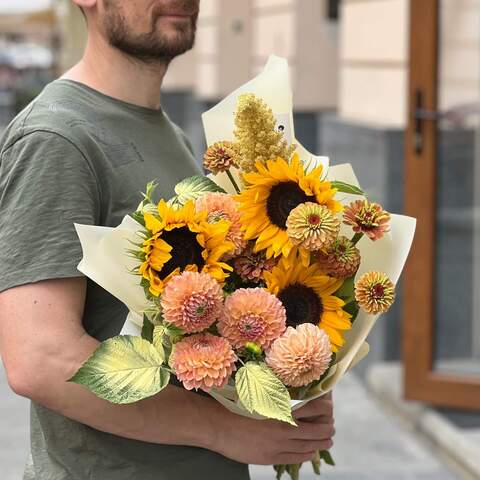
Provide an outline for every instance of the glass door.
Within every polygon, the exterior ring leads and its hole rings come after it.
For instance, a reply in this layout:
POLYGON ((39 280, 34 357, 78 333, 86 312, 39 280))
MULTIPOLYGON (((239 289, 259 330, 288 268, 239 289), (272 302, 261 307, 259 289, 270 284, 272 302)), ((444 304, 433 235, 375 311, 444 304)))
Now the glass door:
POLYGON ((417 233, 403 283, 405 292, 403 350, 404 356, 406 397, 434 404, 480 411, 480 27, 480 0, 411 0, 411 15, 409 107, 409 123, 406 139, 406 212, 418 219, 417 233))

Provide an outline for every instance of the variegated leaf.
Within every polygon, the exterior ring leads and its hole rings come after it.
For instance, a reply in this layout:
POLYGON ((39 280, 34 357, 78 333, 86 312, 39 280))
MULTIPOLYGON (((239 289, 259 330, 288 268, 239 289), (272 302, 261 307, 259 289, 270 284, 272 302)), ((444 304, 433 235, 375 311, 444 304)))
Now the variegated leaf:
POLYGON ((283 421, 295 425, 291 412, 291 407, 290 396, 288 390, 265 363, 252 361, 247 363, 239 369, 236 375, 236 388, 241 402, 250 413, 256 413, 266 417, 283 421))
POLYGON ((156 394, 168 384, 170 375, 168 371, 163 364, 164 360, 163 352, 146 340, 140 337, 127 335, 114 337, 103 342, 91 356, 70 380, 84 386, 99 397, 116 404, 125 404, 132 403, 156 394))
POLYGON ((209 192, 215 192, 226 193, 223 189, 217 185, 214 181, 207 177, 202 175, 198 175, 190 177, 183 180, 175 186, 175 190, 176 196, 169 201, 170 204, 184 205, 189 201, 195 201, 202 196, 209 192))

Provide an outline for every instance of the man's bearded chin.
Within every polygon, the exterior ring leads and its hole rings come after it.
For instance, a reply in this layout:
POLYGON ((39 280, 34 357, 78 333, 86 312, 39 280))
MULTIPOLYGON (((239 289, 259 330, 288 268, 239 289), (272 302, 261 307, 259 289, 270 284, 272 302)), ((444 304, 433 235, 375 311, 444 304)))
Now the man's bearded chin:
POLYGON ((151 27, 149 31, 145 33, 135 33, 135 28, 131 28, 124 16, 116 8, 108 8, 105 13, 104 26, 107 39, 110 45, 126 54, 136 60, 146 63, 168 63, 175 57, 184 53, 193 47, 195 38, 197 16, 192 16, 190 22, 176 25, 173 33, 171 27, 169 34, 162 33, 157 26, 157 21, 160 15, 152 15, 151 27))

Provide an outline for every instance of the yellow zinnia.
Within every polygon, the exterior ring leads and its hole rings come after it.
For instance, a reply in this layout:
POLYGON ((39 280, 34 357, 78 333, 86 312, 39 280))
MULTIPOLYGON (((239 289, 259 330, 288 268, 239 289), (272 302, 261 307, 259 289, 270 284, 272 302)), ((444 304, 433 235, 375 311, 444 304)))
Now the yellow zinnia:
POLYGON ((299 261, 291 267, 285 259, 281 259, 277 266, 273 268, 271 272, 265 272, 266 288, 281 300, 287 312, 287 325, 294 327, 303 323, 309 323, 316 324, 328 334, 334 353, 345 344, 343 332, 351 328, 350 314, 343 310, 345 302, 341 299, 333 295, 342 285, 343 280, 327 276, 322 271, 315 263, 305 268, 299 261))
POLYGON ((246 173, 242 176, 247 187, 237 197, 239 208, 242 213, 242 221, 246 240, 255 240, 255 253, 264 249, 267 258, 282 256, 292 258, 298 251, 304 263, 308 262, 309 256, 308 251, 294 245, 288 235, 286 224, 290 212, 299 205, 306 202, 311 202, 326 206, 329 210, 335 213, 342 211, 342 204, 333 198, 338 190, 331 187, 331 183, 321 179, 322 171, 322 166, 318 166, 309 173, 305 172, 304 166, 296 153, 290 163, 281 158, 268 161, 264 164, 258 161, 256 165, 256 172, 246 173))
POLYGON ((231 222, 223 221, 212 224, 207 222, 208 211, 197 211, 193 202, 189 202, 184 206, 176 210, 162 200, 158 205, 158 216, 145 212, 144 217, 147 234, 142 246, 142 263, 139 268, 139 272, 148 286, 149 292, 155 296, 159 296, 170 279, 183 271, 199 271, 208 273, 218 281, 223 282, 227 275, 226 271, 233 269, 221 260, 223 256, 234 248, 233 244, 225 239, 231 222))

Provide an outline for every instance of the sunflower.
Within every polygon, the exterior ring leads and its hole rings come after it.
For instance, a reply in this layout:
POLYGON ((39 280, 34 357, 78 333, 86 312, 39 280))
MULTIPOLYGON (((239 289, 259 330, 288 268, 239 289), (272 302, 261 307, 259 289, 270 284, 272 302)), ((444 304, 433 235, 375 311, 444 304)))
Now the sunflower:
POLYGON ((325 275, 318 265, 314 264, 304 267, 299 261, 291 267, 285 259, 281 259, 277 266, 270 272, 265 272, 266 288, 280 299, 286 309, 287 317, 287 326, 295 327, 300 324, 307 323, 315 324, 328 334, 334 352, 344 345, 343 332, 351 328, 350 314, 343 310, 345 302, 341 299, 333 295, 342 285, 343 280, 325 275))
POLYGON ((297 154, 294 154, 290 163, 279 157, 275 160, 271 160, 264 163, 256 162, 256 172, 244 173, 243 178, 247 187, 237 197, 242 215, 242 221, 246 240, 255 240, 254 252, 265 250, 267 258, 282 256, 291 258, 298 252, 305 264, 309 257, 308 251, 300 247, 296 247, 289 237, 287 230, 287 219, 291 211, 301 204, 311 202, 326 206, 331 212, 336 213, 342 211, 342 204, 334 199, 337 190, 331 187, 331 183, 321 179, 322 171, 322 166, 317 167, 307 174, 304 167, 297 154))
POLYGON ((146 238, 142 245, 142 263, 139 268, 139 272, 143 277, 151 294, 158 297, 161 293, 170 279, 183 271, 201 271, 209 274, 219 282, 223 282, 227 275, 226 270, 232 271, 231 267, 221 261, 221 257, 234 248, 232 243, 226 240, 230 224, 227 220, 211 224, 207 222, 208 211, 197 211, 193 202, 189 202, 184 206, 175 210, 162 200, 158 205, 158 216, 150 213, 144 213, 145 226, 147 231, 146 238))

